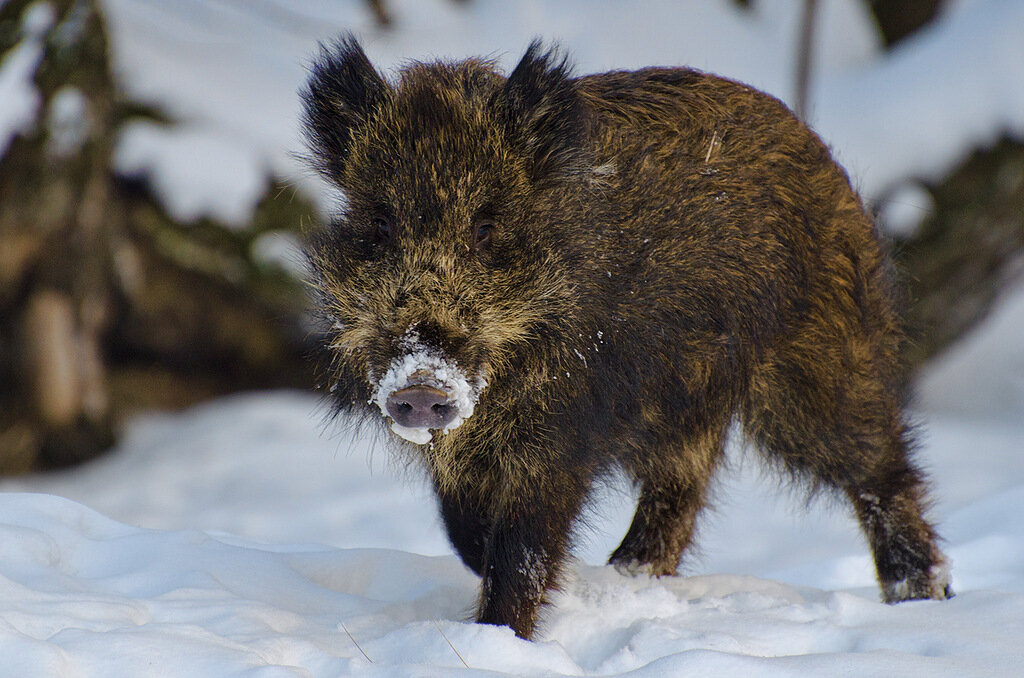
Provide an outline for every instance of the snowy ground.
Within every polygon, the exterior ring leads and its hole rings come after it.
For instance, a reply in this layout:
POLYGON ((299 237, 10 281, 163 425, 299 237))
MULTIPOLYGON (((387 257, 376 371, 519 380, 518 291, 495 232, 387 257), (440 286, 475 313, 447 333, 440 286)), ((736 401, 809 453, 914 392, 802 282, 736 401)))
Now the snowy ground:
POLYGON ((626 490, 614 487, 595 513, 566 588, 547 611, 536 644, 515 639, 510 630, 468 623, 478 582, 450 553, 437 523, 432 499, 414 473, 388 467, 385 443, 322 431, 317 400, 308 394, 281 392, 227 398, 182 414, 149 417, 136 422, 114 454, 77 471, 2 481, 0 485, 0 655, 6 659, 0 675, 338 676, 537 675, 678 675, 1019 676, 1024 640, 1024 424, 944 416, 930 417, 922 457, 933 471, 939 522, 954 564, 955 600, 887 606, 879 603, 865 546, 845 508, 814 502, 808 509, 758 470, 750 454, 734 448, 738 461, 720 484, 716 510, 704 517, 700 557, 686 561, 683 578, 627 578, 599 565, 625 529, 631 508, 626 490))

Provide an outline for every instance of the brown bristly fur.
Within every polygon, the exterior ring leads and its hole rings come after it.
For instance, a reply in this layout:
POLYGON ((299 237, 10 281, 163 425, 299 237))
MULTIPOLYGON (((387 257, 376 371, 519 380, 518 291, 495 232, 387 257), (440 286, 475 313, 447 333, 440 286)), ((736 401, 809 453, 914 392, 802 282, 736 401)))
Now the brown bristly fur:
POLYGON ((381 416, 370 400, 381 376, 402 352, 409 329, 466 373, 487 380, 472 418, 423 447, 404 446, 422 458, 434 482, 450 539, 465 563, 483 577, 478 621, 510 625, 520 636, 531 636, 545 592, 556 587, 573 528, 595 480, 616 466, 625 469, 642 488, 636 518, 610 562, 626 570, 673 575, 688 544, 731 422, 736 420, 764 454, 795 477, 848 496, 871 544, 885 600, 948 596, 949 591, 933 529, 922 515, 926 500, 922 474, 912 462, 897 353, 902 336, 879 236, 849 182, 820 139, 776 99, 741 84, 689 69, 658 68, 573 77, 564 57, 535 43, 506 78, 487 60, 412 64, 391 83, 375 71, 354 38, 346 38, 322 51, 305 94, 306 126, 316 167, 347 196, 342 214, 312 239, 309 251, 328 331, 329 378, 339 409, 381 416))

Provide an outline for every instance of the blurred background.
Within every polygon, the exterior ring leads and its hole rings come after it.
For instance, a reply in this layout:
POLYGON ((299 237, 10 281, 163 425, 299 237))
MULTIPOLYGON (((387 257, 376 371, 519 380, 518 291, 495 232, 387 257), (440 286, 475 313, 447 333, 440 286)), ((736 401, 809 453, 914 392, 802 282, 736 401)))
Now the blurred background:
POLYGON ((289 387, 312 391, 317 385, 307 356, 318 337, 308 315, 299 242, 341 199, 304 166, 297 94, 319 42, 353 30, 379 68, 391 75, 405 61, 487 55, 509 69, 535 35, 565 47, 581 73, 653 65, 687 65, 750 83, 784 100, 829 142, 889 240, 899 268, 912 340, 906 350, 921 408, 1003 418, 1024 413, 1024 290, 1024 2, 1017 0, 655 0, 644 2, 601 0, 0 0, 0 475, 14 475, 74 465, 111 449, 138 414, 179 409, 234 392, 289 387))

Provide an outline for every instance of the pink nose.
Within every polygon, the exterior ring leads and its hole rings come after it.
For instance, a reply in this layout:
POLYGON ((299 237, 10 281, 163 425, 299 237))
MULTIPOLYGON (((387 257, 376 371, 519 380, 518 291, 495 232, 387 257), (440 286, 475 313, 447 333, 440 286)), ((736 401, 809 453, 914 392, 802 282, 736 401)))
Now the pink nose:
POLYGON ((407 387, 392 393, 388 396, 386 404, 387 411, 397 424, 410 428, 442 428, 453 420, 456 414, 455 404, 450 402, 447 392, 428 386, 419 385, 407 387))

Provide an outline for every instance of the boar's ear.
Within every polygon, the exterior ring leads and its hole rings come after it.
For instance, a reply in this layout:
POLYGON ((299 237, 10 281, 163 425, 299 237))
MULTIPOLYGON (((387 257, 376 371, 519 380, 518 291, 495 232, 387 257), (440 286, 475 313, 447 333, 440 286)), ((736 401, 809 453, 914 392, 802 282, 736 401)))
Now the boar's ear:
POLYGON ((541 183, 561 178, 581 170, 584 165, 583 153, 584 119, 583 108, 567 57, 554 47, 542 53, 541 41, 534 40, 501 89, 496 93, 493 103, 498 118, 513 144, 532 163, 531 174, 534 181, 541 183))
POLYGON ((328 178, 337 179, 343 168, 357 127, 391 96, 391 90, 381 74, 376 71, 354 36, 347 34, 334 43, 322 45, 320 53, 313 64, 309 80, 301 95, 303 103, 303 125, 314 167, 328 178))

